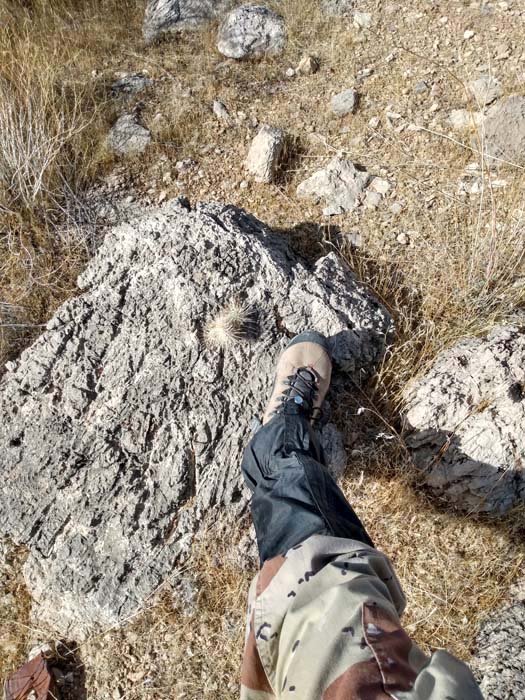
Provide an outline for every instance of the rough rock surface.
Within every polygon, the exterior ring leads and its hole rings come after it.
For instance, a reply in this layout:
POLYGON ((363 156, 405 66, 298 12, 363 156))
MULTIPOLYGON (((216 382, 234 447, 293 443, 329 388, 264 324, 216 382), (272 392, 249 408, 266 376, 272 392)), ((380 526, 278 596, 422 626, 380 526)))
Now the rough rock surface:
POLYGON ((133 95, 144 90, 149 87, 152 86, 154 81, 140 73, 136 73, 134 74, 124 75, 114 82, 111 87, 111 92, 115 95, 119 95, 124 94, 129 95, 133 95))
POLYGON ((280 53, 285 46, 287 37, 284 19, 278 14, 263 6, 253 5, 244 5, 231 11, 224 19, 219 29, 217 46, 220 53, 230 58, 239 59, 250 57, 259 57, 266 54, 270 55, 280 53))
POLYGON ((456 109, 451 112, 448 118, 450 124, 455 130, 472 129, 478 126, 483 122, 483 114, 478 111, 473 111, 465 109, 456 109))
POLYGON ((296 194, 300 198, 308 198, 318 202, 325 200, 326 204, 322 213, 328 216, 335 215, 354 210, 362 203, 365 189, 370 180, 370 176, 366 171, 358 170, 352 162, 336 157, 323 169, 316 172, 306 180, 299 184, 296 194))
MULTIPOLYGON (((2 480, 0 488, 0 533, 30 548, 24 576, 38 604, 35 615, 80 638, 96 623, 114 625, 138 608, 183 561, 205 517, 236 518, 246 511, 248 496, 238 467, 254 415, 260 415, 270 388, 275 360, 292 335, 311 326, 330 336, 336 368, 334 393, 350 372, 358 382, 380 357, 390 323, 389 315, 332 252, 309 268, 288 247, 285 239, 237 208, 205 204, 192 211, 182 202, 172 201, 157 209, 138 210, 128 222, 113 228, 79 280, 82 294, 66 302, 54 315, 42 336, 14 363, 9 363, 0 385, 2 480), (203 343, 203 328, 235 298, 251 309, 244 338, 228 349, 216 350, 203 343)), ((340 470, 342 445, 333 425, 322 430, 334 470, 340 470)))
POLYGON ((509 603, 492 614, 483 624, 477 639, 477 652, 473 664, 474 670, 479 670, 481 691, 486 700, 522 700, 525 696, 525 578, 512 594, 509 603))
POLYGON ((358 92, 355 89, 351 88, 333 96, 330 104, 332 112, 341 117, 355 112, 358 106, 359 96, 358 92))
POLYGON ((502 85, 498 79, 490 75, 482 75, 481 77, 469 83, 469 90, 476 103, 481 107, 490 104, 503 94, 503 90, 502 85))
POLYGON ((329 16, 349 16, 356 5, 356 0, 321 0, 321 8, 324 13, 329 16))
POLYGON ((164 31, 174 31, 197 28, 208 21, 217 17, 228 10, 233 4, 233 0, 149 0, 146 9, 143 25, 143 35, 146 42, 151 42, 158 38, 164 31))
POLYGON ((504 161, 520 165, 525 165, 525 96, 515 95, 500 100, 488 109, 484 122, 485 149, 488 156, 498 159, 496 163, 504 161))
POLYGON ((278 164, 284 148, 286 140, 286 136, 284 131, 278 128, 263 124, 257 134, 252 141, 246 160, 246 167, 249 172, 254 175, 255 180, 259 182, 268 183, 274 179, 278 164))
POLYGON ((504 512, 517 503, 525 500, 525 483, 523 467, 525 463, 525 443, 522 436, 525 430, 525 329, 516 326, 496 327, 486 338, 465 340, 440 355, 430 372, 407 392, 408 422, 415 431, 407 437, 407 444, 412 450, 416 465, 422 469, 427 483, 447 500, 468 511, 487 511, 504 512))
POLYGON ((136 116, 133 114, 125 114, 118 118, 108 134, 107 143, 109 148, 122 155, 143 152, 151 142, 152 139, 150 131, 138 123, 136 116))

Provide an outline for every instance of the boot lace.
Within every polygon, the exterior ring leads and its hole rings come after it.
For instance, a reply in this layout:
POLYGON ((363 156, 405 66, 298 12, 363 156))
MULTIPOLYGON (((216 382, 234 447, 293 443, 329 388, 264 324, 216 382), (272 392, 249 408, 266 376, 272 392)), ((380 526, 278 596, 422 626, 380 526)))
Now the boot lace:
POLYGON ((286 403, 292 401, 296 404, 302 407, 303 411, 309 415, 314 412, 313 405, 318 393, 318 389, 317 376, 311 368, 306 367, 302 367, 297 369, 295 373, 288 376, 284 382, 288 386, 277 399, 281 405, 272 413, 277 414, 282 412, 286 403))

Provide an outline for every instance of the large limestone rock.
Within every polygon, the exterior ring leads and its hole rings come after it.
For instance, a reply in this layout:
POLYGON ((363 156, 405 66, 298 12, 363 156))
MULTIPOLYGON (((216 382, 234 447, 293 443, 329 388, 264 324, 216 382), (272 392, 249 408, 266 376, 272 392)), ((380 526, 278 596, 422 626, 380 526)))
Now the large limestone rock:
POLYGON ((525 697, 525 579, 515 587, 507 604, 490 615, 483 624, 477 639, 477 653, 473 662, 474 670, 479 672, 481 692, 486 700, 520 700, 525 697))
POLYGON ((525 165, 525 96, 515 95, 500 100, 488 109, 484 122, 484 144, 487 155, 491 158, 491 162, 502 165, 506 163, 525 165))
MULTIPOLYGON (((24 575, 37 604, 36 615, 79 638, 96 624, 116 624, 137 609, 183 562, 204 519, 237 518, 247 510, 248 494, 241 481, 240 462, 254 414, 260 416, 271 385, 274 362, 291 335, 312 326, 329 336, 337 369, 333 391, 351 375, 359 382, 380 358, 390 320, 387 313, 333 252, 309 267, 289 249, 285 239, 237 208, 207 204, 191 211, 183 203, 171 202, 158 209, 138 211, 130 221, 113 228, 79 280, 82 293, 59 308, 41 337, 12 364, 0 383, 2 478, 0 486, 0 533, 30 549, 24 575), (207 344, 213 320, 232 305, 246 315, 240 338, 221 346, 207 344)), ((322 432, 335 469, 341 469, 341 438, 330 423, 322 432)))
POLYGON ((224 19, 219 29, 217 43, 218 51, 229 58, 238 59, 278 54, 284 49, 287 37, 284 19, 279 15, 266 7, 257 5, 244 5, 231 11, 224 19))
POLYGON ((219 16, 228 10, 233 5, 233 0, 149 0, 146 9, 143 25, 143 35, 146 42, 151 42, 158 38, 161 34, 167 31, 179 31, 189 29, 194 29, 219 16))
POLYGON ((426 483, 446 500, 470 511, 487 511, 504 512, 517 503, 525 500, 525 482, 523 468, 525 457, 525 329, 515 326, 495 328, 486 338, 465 340, 440 355, 432 369, 407 392, 407 420, 414 432, 407 436, 407 443, 412 451, 416 465, 422 470, 426 483))

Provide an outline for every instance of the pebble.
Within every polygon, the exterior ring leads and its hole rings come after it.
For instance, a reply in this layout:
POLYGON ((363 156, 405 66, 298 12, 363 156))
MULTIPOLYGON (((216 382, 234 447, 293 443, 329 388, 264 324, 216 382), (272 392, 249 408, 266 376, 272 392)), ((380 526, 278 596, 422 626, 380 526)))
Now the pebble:
POLYGON ((464 35, 463 35, 465 40, 468 40, 474 37, 475 36, 475 32, 472 30, 465 30, 464 35))
POLYGON ((320 64, 319 60, 313 56, 309 55, 303 56, 298 65, 296 71, 298 74, 305 75, 310 75, 315 73, 319 70, 320 64))
POLYGON ((372 191, 368 190, 365 197, 364 204, 367 209, 374 209, 374 210, 378 208, 382 200, 382 196, 377 192, 372 191))
POLYGON ((402 245, 408 245, 410 241, 408 234, 406 232, 402 232, 398 234, 396 238, 397 242, 401 244, 402 245))
POLYGON ((429 87, 427 82, 423 80, 422 80, 415 84, 414 91, 417 94, 422 94, 428 91, 429 87))
POLYGON ((295 69, 291 67, 289 67, 286 71, 285 73, 286 77, 291 78, 295 77, 296 73, 295 69))
POLYGON ((354 12, 353 21, 354 26, 359 29, 366 29, 370 28, 372 20, 372 16, 370 13, 357 11, 354 12))

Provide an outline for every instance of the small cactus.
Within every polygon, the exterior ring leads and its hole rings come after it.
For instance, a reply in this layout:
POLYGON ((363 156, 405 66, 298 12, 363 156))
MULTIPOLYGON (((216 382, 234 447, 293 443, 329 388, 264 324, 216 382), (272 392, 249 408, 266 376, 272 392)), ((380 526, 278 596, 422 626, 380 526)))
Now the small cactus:
POLYGON ((226 349, 231 347, 243 339, 245 335, 247 327, 250 321, 250 307, 237 300, 231 302, 212 319, 207 323, 204 332, 204 336, 206 344, 211 347, 226 349))

